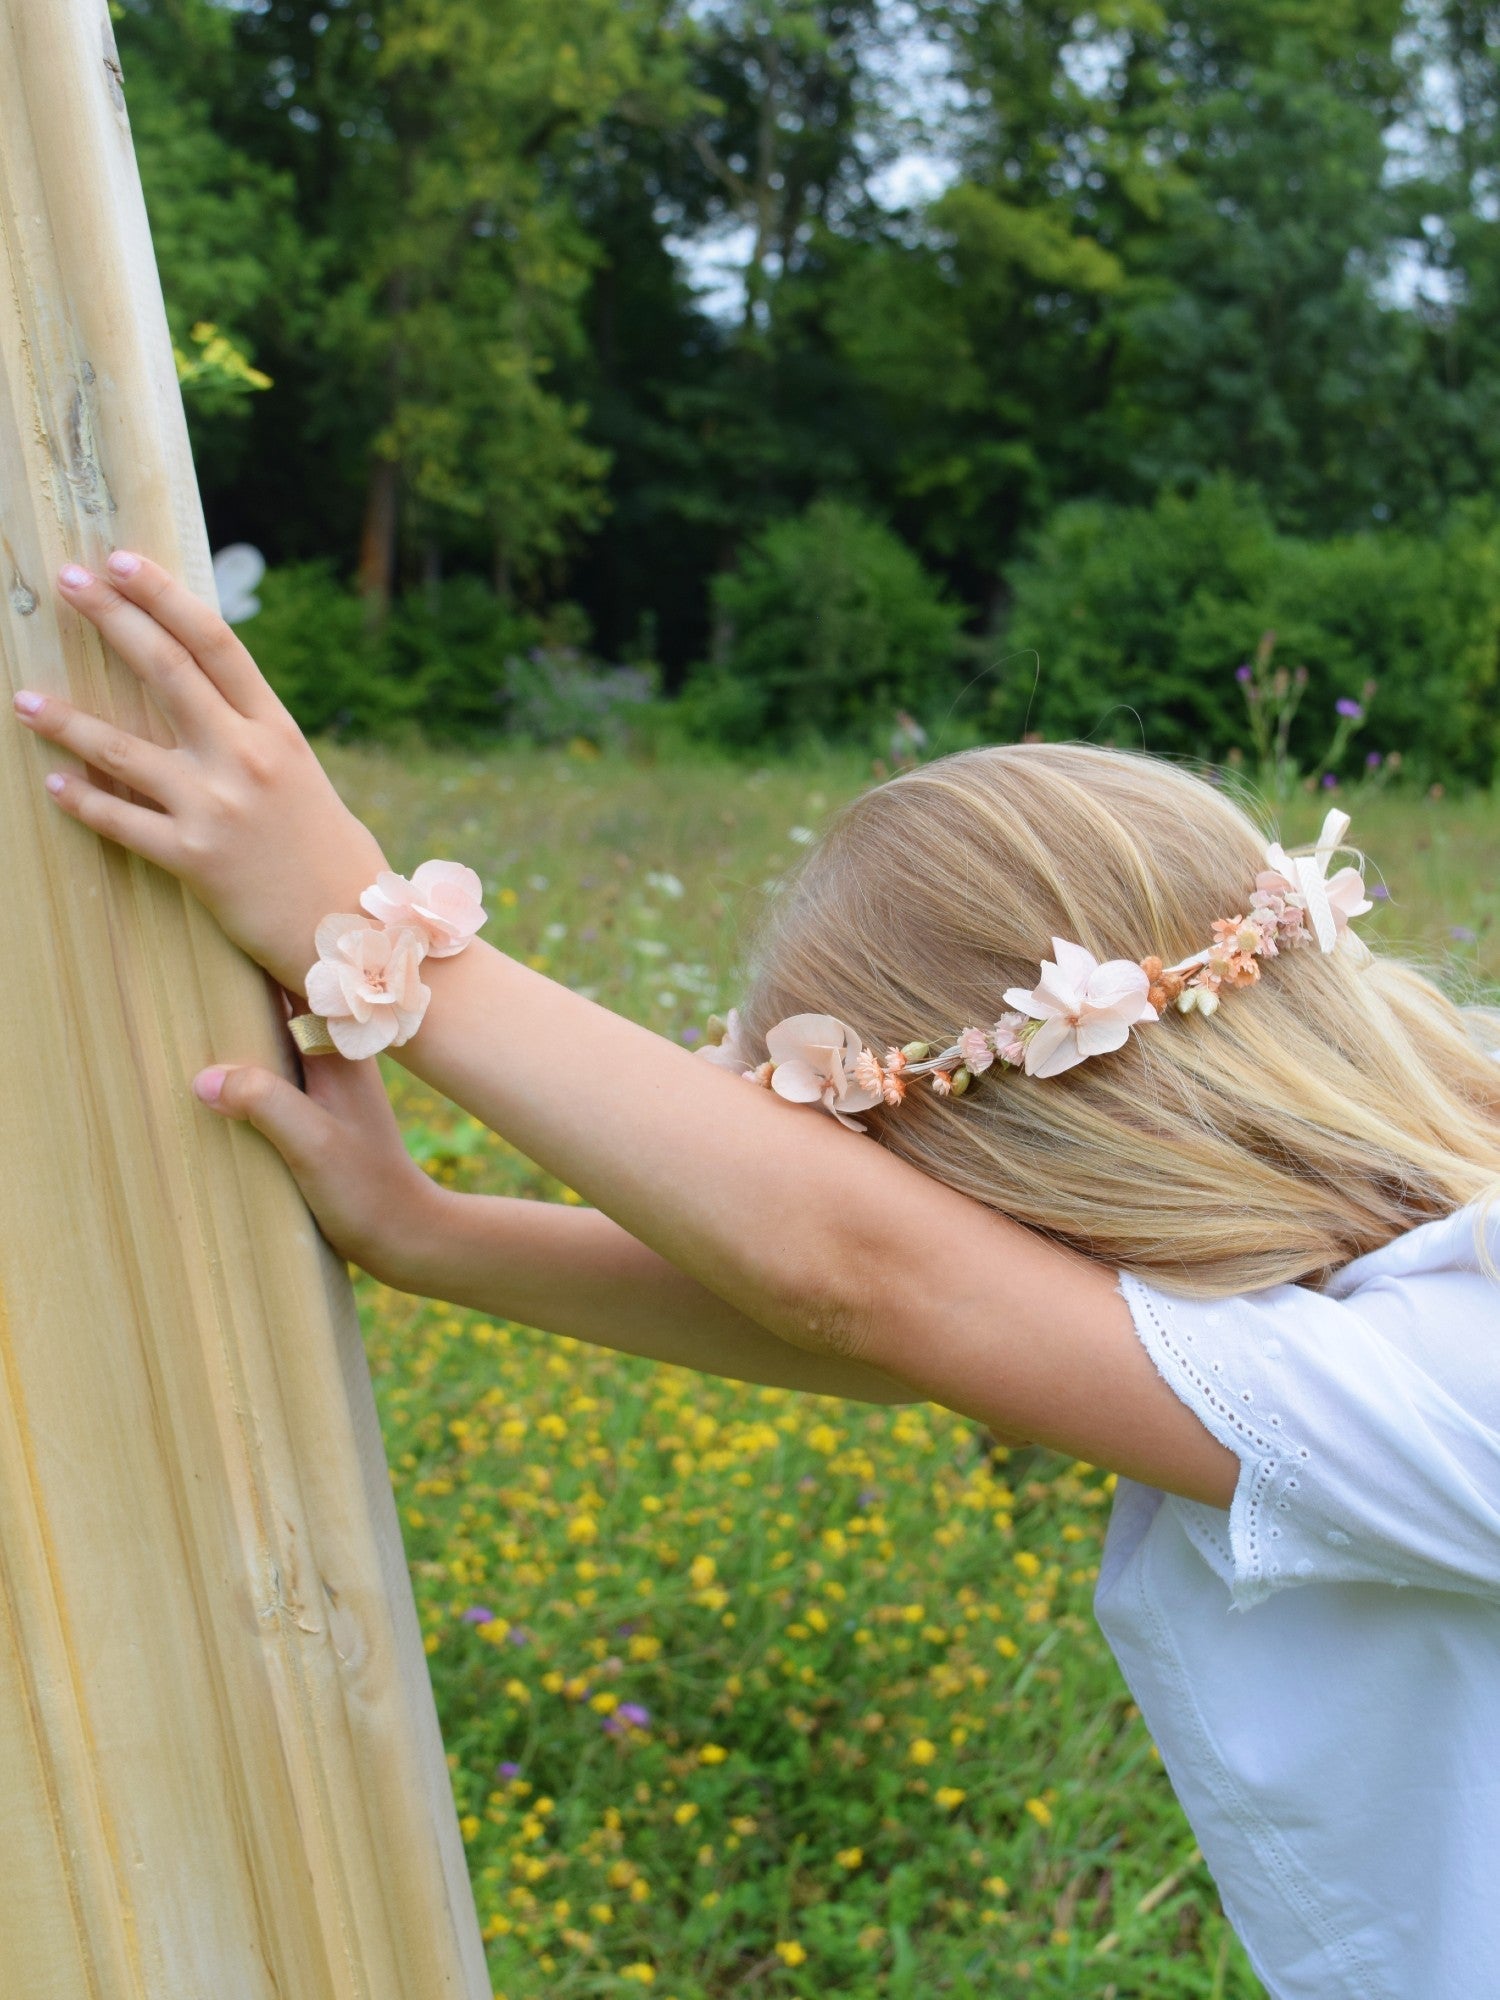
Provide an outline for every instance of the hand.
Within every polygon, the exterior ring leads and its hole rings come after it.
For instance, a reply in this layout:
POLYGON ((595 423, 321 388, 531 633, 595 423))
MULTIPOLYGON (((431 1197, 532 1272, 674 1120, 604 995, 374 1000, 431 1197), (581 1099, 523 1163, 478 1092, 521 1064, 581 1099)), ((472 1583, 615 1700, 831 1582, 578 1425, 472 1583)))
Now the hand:
POLYGON ((438 1234, 437 1215, 445 1196, 405 1151, 377 1063, 326 1055, 307 1060, 305 1093, 277 1074, 259 1066, 212 1067, 194 1078, 193 1088, 199 1099, 226 1117, 249 1122, 282 1153, 326 1239, 338 1254, 398 1289, 410 1289, 424 1250, 438 1234))
POLYGON ((109 558, 107 582, 71 565, 60 574, 61 595, 91 621, 145 687, 171 727, 176 746, 154 744, 55 698, 23 691, 14 698, 18 717, 27 727, 152 804, 131 802, 76 773, 52 773, 46 782, 58 805, 73 818, 178 876, 212 912, 230 937, 297 994, 316 955, 313 934, 322 915, 358 908, 358 897, 386 865, 376 838, 342 803, 297 725, 226 622, 155 563, 120 550, 109 558))

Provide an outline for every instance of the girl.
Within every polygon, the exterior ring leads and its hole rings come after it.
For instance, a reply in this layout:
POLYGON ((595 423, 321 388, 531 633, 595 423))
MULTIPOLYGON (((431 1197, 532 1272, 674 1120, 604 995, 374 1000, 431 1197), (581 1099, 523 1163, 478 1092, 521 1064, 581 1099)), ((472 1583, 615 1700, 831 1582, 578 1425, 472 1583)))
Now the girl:
POLYGON ((1500 1182, 1500 1077, 1450 1005, 1417 973, 1362 951, 1348 926, 1367 906, 1355 869, 1328 874, 1338 815, 1317 855, 1288 858, 1218 792, 1162 762, 1075 745, 970 752, 901 776, 849 808, 778 906, 730 1045, 705 1062, 478 943, 477 877, 450 863, 395 877, 228 626, 151 562, 117 551, 103 579, 68 567, 60 586, 150 689, 176 740, 165 749, 38 694, 16 696, 20 719, 150 805, 63 771, 45 779, 64 812, 178 875, 287 990, 309 996, 302 1041, 365 1055, 382 1046, 587 1197, 591 1212, 461 1195, 436 1188, 405 1156, 373 1064, 309 1059, 306 1095, 264 1068, 215 1066, 193 1084, 206 1106, 254 1124, 285 1156, 331 1243, 390 1285, 730 1376, 872 1399, 921 1397, 1121 1474, 1096 1606, 1258 1973, 1277 2000, 1467 2000, 1500 1984, 1500 1291, 1487 1198, 1500 1182))

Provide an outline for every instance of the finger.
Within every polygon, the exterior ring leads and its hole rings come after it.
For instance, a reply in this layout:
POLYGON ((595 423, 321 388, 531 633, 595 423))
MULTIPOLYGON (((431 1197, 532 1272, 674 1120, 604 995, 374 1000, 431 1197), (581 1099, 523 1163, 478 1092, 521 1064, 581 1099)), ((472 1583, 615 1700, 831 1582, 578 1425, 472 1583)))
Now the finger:
POLYGON ((22 690, 13 699, 19 721, 36 734, 73 752, 85 763, 109 777, 121 781, 134 791, 164 804, 172 788, 173 753, 57 699, 22 690))
POLYGON ((251 1123, 279 1151, 300 1182, 320 1171, 338 1129, 330 1114, 284 1078, 265 1068, 246 1065, 210 1067, 193 1078, 193 1090, 200 1100, 225 1116, 251 1123))
POLYGON ((373 1117, 394 1119, 378 1063, 372 1060, 350 1060, 336 1054, 320 1055, 305 1064, 308 1094, 342 1124, 369 1126, 373 1117))
POLYGON ((180 741, 203 742, 214 734, 217 726, 228 720, 233 711, 187 649, 148 614, 104 581, 73 564, 59 572, 59 586, 65 598, 97 627, 104 639, 150 691, 174 727, 180 741))
POLYGON ((45 786, 63 812, 93 831, 173 873, 180 873, 181 856, 178 832, 169 815, 121 799, 74 774, 51 773, 45 786))
POLYGON ((182 645, 230 705, 247 717, 264 720, 283 712, 283 707, 248 651, 222 616, 156 563, 132 551, 116 550, 107 560, 108 577, 115 589, 143 610, 182 645))

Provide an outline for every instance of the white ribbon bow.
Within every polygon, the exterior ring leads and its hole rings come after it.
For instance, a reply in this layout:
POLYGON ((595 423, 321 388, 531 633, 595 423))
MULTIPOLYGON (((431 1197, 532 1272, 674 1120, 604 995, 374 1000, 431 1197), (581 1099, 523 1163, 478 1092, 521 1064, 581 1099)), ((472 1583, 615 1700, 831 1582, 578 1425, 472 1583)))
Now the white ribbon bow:
POLYGON ((1327 814, 1312 855, 1291 857, 1278 842, 1268 845, 1267 858, 1271 866, 1294 886, 1305 900, 1308 915, 1321 951, 1325 953, 1332 951, 1337 943, 1338 929, 1327 891, 1327 872, 1329 861, 1342 843, 1350 823, 1348 813, 1332 808, 1327 814))

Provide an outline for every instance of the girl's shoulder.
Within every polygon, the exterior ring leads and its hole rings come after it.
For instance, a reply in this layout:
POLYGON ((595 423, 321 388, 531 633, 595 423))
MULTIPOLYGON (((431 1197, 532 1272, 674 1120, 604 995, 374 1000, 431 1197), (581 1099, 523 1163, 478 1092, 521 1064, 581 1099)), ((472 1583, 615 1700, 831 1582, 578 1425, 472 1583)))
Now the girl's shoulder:
POLYGON ((1500 1275, 1500 1191, 1494 1197, 1461 1207, 1447 1216, 1413 1227, 1379 1248, 1356 1259, 1334 1272, 1321 1288, 1324 1296, 1346 1301, 1366 1287, 1429 1274, 1460 1273, 1493 1279, 1500 1275))

